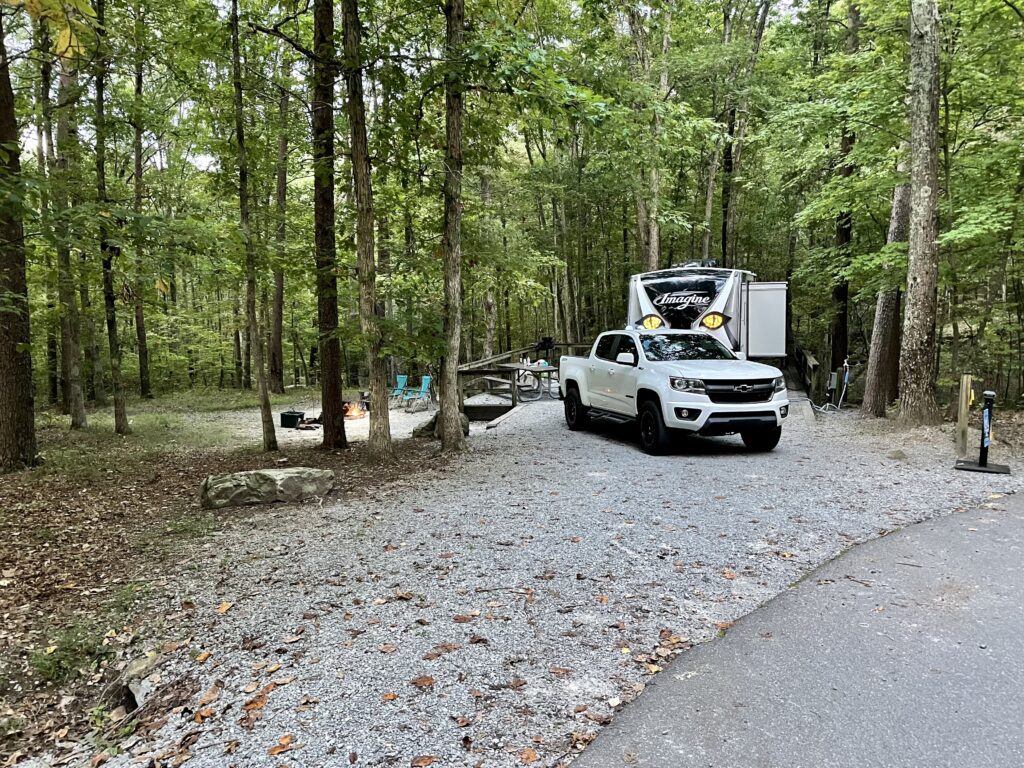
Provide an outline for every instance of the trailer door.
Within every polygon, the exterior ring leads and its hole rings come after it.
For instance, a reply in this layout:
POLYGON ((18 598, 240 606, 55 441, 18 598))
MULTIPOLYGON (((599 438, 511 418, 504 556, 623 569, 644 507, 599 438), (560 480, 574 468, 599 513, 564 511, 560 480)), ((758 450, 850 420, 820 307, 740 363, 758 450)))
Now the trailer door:
POLYGON ((788 285, 784 282, 749 282, 746 287, 747 298, 746 329, 746 357, 753 358, 786 357, 787 330, 786 295, 788 285))

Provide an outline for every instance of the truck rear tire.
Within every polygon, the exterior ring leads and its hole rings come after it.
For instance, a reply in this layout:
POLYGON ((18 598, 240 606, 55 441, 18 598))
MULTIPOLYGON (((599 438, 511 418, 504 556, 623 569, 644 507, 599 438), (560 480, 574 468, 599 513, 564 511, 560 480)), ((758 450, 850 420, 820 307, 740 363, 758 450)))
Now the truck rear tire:
POLYGON ((570 430, 577 431, 585 429, 589 424, 589 409, 583 405, 579 392, 575 387, 568 389, 564 402, 564 413, 566 422, 570 430))
POLYGON ((670 431, 665 425, 659 404, 652 400, 646 400, 641 406, 638 419, 640 436, 640 444, 643 451, 650 455, 661 455, 667 452, 670 446, 670 431))
POLYGON ((780 440, 782 431, 781 425, 771 428, 747 431, 741 433, 741 438, 748 449, 755 452, 770 452, 777 446, 780 440))

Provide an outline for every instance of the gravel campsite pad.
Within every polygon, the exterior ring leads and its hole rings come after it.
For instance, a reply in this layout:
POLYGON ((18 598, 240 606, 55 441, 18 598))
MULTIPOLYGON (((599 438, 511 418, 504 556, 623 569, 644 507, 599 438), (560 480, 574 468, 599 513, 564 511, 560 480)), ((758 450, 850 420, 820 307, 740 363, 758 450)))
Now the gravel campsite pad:
POLYGON ((736 437, 696 441, 670 456, 653 458, 639 452, 629 430, 619 427, 572 434, 563 425, 559 403, 542 402, 523 407, 497 429, 472 435, 471 452, 437 471, 388 486, 372 499, 279 508, 197 546, 189 575, 178 582, 182 644, 159 672, 163 684, 191 676, 194 693, 150 732, 142 727, 110 765, 128 766, 146 755, 160 765, 219 766, 551 766, 566 763, 672 656, 728 630, 729 624, 853 543, 911 523, 978 503, 999 504, 995 494, 1019 488, 1019 473, 1011 477, 953 472, 949 430, 928 429, 899 434, 891 424, 866 423, 855 415, 792 416, 779 448, 772 454, 747 454, 736 437))

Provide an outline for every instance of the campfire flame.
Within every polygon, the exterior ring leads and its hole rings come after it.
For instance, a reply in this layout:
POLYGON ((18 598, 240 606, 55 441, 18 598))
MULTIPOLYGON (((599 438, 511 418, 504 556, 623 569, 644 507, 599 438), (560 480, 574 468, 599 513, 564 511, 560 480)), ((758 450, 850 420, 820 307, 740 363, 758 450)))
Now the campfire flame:
POLYGON ((360 419, 367 416, 367 411, 357 402, 346 402, 343 407, 344 418, 351 420, 360 419))

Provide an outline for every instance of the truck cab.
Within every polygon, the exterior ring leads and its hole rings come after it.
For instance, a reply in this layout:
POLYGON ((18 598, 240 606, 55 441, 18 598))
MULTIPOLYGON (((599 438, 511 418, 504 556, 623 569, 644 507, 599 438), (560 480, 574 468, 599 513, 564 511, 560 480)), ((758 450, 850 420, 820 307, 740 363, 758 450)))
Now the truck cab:
POLYGON ((631 329, 601 333, 587 357, 563 356, 560 361, 559 378, 567 425, 573 430, 584 429, 594 417, 619 421, 636 420, 639 426, 641 447, 648 453, 663 453, 668 449, 673 433, 709 435, 739 434, 750 450, 771 451, 779 442, 783 420, 788 416, 789 402, 783 373, 775 367, 742 359, 714 336, 702 331, 667 329, 643 330, 631 329))

